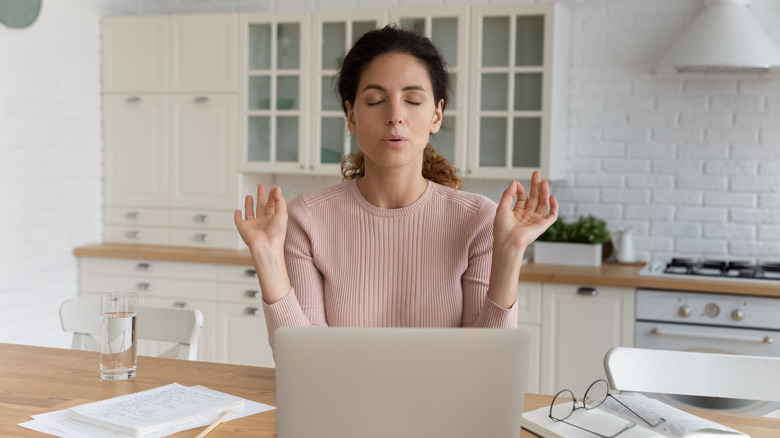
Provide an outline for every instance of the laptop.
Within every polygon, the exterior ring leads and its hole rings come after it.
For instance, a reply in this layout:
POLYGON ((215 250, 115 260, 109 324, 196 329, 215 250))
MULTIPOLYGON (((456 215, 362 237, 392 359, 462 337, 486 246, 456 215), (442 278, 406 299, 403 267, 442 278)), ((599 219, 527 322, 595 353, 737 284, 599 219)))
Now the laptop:
POLYGON ((279 438, 434 438, 438 437, 457 438, 517 438, 521 432, 521 417, 529 368, 530 333, 522 329, 422 328, 281 328, 275 334, 277 433, 279 438))

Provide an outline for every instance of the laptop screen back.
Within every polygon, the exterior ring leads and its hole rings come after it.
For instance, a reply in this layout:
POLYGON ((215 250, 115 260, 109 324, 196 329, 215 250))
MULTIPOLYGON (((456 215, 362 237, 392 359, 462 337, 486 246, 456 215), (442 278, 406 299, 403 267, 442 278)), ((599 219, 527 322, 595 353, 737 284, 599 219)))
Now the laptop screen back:
POLYGON ((521 329, 411 328, 282 328, 275 333, 277 433, 280 438, 378 438, 419 437, 431 438, 518 437, 528 372, 529 333, 521 329))

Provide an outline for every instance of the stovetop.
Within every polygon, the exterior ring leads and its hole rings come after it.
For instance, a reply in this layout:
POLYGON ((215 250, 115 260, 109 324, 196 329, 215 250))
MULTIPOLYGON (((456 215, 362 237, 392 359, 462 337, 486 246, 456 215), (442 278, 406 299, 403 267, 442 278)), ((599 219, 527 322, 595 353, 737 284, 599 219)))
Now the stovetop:
POLYGON ((780 262, 765 262, 755 263, 743 261, 733 261, 704 259, 682 258, 674 258, 663 267, 660 271, 664 274, 668 274, 678 276, 739 279, 748 279, 772 281, 780 281, 780 262))

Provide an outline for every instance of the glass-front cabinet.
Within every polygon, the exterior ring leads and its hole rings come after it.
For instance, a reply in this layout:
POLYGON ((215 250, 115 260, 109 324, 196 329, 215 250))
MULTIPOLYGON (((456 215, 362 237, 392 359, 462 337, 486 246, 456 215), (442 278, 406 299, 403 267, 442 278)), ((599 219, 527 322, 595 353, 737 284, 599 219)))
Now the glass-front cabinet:
POLYGON ((307 160, 307 128, 310 94, 306 78, 309 59, 309 16, 293 13, 281 14, 241 14, 241 40, 243 44, 241 59, 240 94, 243 99, 241 112, 242 170, 268 172, 301 172, 307 160))
POLYGON ((467 120, 466 116, 467 98, 468 24, 468 6, 431 7, 409 7, 397 8, 390 11, 390 20, 400 27, 427 36, 438 47, 444 58, 447 65, 452 87, 447 105, 445 109, 442 127, 438 133, 431 135, 430 142, 438 154, 447 158, 458 170, 462 177, 465 168, 466 158, 466 132, 467 120))
POLYGON ((307 165, 307 171, 318 174, 339 175, 342 157, 346 154, 358 151, 357 144, 348 131, 346 121, 336 89, 335 76, 347 51, 363 34, 385 24, 385 10, 358 10, 346 14, 342 12, 321 12, 317 14, 312 24, 315 34, 316 48, 313 52, 312 106, 314 114, 312 119, 310 159, 307 165))
POLYGON ((568 48, 568 14, 564 8, 554 3, 514 6, 488 6, 472 8, 472 21, 471 60, 468 164, 467 177, 529 179, 533 170, 540 169, 543 178, 563 179, 566 135, 568 48))

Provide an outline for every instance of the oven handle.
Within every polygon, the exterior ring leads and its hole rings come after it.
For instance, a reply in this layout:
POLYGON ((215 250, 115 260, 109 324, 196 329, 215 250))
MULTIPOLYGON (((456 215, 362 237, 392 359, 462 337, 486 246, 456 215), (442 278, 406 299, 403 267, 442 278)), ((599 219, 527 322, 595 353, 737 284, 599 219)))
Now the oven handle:
POLYGON ((659 327, 655 327, 650 332, 651 334, 661 336, 677 336, 701 338, 717 340, 727 340, 762 343, 766 344, 770 344, 774 342, 774 338, 770 336, 760 337, 725 335, 715 335, 699 333, 692 333, 690 332, 661 329, 659 327))

